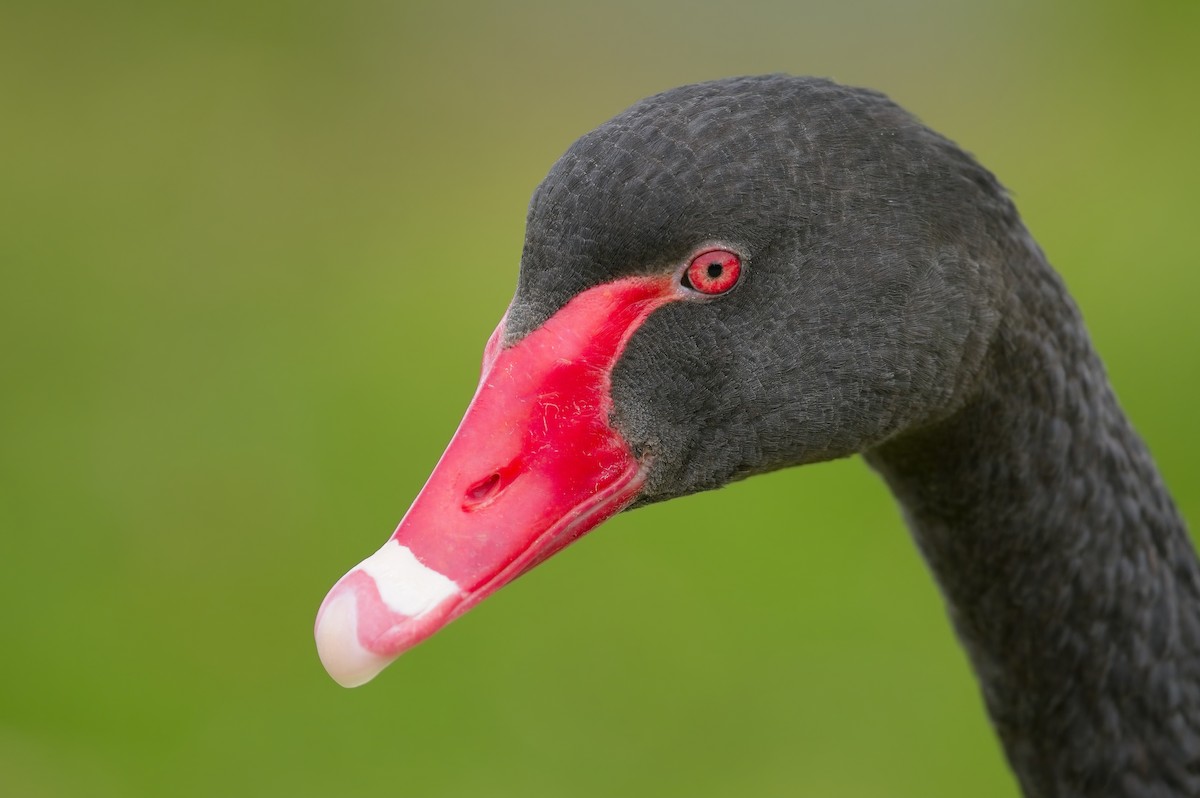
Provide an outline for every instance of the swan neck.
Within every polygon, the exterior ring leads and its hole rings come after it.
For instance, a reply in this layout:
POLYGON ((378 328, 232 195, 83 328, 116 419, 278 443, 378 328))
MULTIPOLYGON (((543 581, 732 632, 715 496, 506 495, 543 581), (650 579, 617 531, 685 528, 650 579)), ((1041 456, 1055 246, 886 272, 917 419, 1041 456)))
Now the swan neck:
POLYGON ((893 489, 922 552, 939 583, 958 634, 976 669, 990 715, 1027 796, 1200 796, 1200 566, 1185 527, 1146 448, 1120 408, 1075 309, 1058 280, 1043 262, 1021 281, 1031 287, 1016 294, 990 348, 987 363, 969 397, 949 418, 893 439, 866 456, 893 489))

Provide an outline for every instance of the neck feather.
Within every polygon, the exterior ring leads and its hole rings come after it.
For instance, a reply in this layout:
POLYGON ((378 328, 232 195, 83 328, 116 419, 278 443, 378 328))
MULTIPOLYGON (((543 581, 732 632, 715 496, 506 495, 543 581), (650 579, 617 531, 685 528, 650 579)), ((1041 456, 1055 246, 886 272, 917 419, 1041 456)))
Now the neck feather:
POLYGON ((867 454, 901 503, 917 543, 941 586, 952 620, 978 674, 988 709, 1027 797, 1034 798, 1081 796, 1200 796, 1200 565, 1183 523, 1148 452, 1119 407, 1075 308, 1055 275, 1036 252, 1016 267, 1011 300, 971 397, 949 418, 894 439, 867 454))

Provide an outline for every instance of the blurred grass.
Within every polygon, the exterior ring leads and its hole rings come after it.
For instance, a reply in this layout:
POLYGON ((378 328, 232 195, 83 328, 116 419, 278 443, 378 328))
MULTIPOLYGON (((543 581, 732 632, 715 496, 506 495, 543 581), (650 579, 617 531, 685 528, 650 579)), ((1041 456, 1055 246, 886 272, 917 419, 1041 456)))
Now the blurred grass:
POLYGON ((0 8, 0 318, 4 371, 0 400, 0 591, 6 635, 0 666, 0 794, 18 796, 409 794, 422 796, 665 795, 1011 796, 1016 794, 932 585, 883 487, 857 460, 781 473, 623 516, 480 607, 357 692, 337 689, 319 667, 310 637, 313 614, 327 587, 386 537, 446 443, 472 390, 481 347, 512 292, 528 193, 570 141, 640 97, 682 82, 768 70, 816 74, 882 89, 976 154, 1014 190, 1026 220, 1079 299, 1123 401, 1154 451, 1186 517, 1200 518, 1194 398, 1200 388, 1197 206, 1196 5, 1172 3, 763 3, 615 3, 598 7, 546 2, 515 4, 353 3, 51 3, 0 8))

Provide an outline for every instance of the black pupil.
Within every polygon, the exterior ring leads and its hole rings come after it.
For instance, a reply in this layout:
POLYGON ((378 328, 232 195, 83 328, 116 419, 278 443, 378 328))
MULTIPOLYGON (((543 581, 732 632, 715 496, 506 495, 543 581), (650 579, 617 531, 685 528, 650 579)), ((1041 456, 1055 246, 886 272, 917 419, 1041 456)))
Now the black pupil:
POLYGON ((708 264, 707 271, 707 276, 711 279, 715 279, 721 276, 723 269, 722 263, 718 261, 713 261, 708 264))

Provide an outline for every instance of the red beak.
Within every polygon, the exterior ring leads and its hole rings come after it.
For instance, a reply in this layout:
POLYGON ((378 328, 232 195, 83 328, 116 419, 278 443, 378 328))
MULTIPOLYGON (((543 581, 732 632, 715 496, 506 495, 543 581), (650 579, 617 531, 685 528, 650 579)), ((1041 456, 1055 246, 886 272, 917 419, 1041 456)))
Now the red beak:
POLYGON ((626 278, 582 292, 540 327, 511 348, 502 349, 503 319, 486 346, 480 384, 457 432, 422 490, 385 546, 350 571, 330 590, 317 615, 315 633, 319 656, 330 675, 343 686, 352 687, 369 681, 394 659, 510 581, 633 502, 643 483, 645 470, 621 435, 610 426, 612 369, 630 337, 653 310, 681 295, 675 280, 664 278, 626 278))

